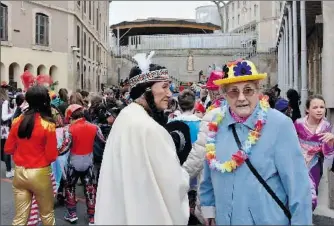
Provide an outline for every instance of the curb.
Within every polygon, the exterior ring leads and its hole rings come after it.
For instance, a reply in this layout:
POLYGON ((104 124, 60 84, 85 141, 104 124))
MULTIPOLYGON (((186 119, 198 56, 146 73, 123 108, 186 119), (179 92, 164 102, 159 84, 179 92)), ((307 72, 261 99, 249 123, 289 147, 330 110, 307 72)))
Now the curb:
POLYGON ((316 225, 334 225, 334 216, 332 217, 325 216, 321 215, 318 215, 314 214, 313 217, 313 224, 316 225))

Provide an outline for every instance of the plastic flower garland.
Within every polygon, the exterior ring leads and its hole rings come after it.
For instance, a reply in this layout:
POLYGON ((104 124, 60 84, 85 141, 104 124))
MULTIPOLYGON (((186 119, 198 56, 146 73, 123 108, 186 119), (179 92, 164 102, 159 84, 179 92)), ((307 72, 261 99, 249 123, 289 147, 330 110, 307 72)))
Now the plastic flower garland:
POLYGON ((235 171, 234 170, 238 167, 242 165, 251 153, 252 146, 256 144, 260 137, 262 129, 266 122, 267 112, 269 108, 268 97, 269 96, 261 95, 259 103, 260 109, 257 113, 257 119, 255 125, 255 129, 250 131, 247 139, 242 146, 242 150, 238 150, 236 153, 232 155, 231 159, 223 163, 216 159, 216 153, 215 140, 219 126, 222 122, 228 110, 227 104, 222 105, 221 111, 217 112, 213 118, 213 121, 208 124, 209 130, 206 146, 206 157, 208 161, 210 168, 218 171, 222 173, 235 171))
POLYGON ((222 100, 219 99, 215 101, 214 102, 212 105, 207 108, 207 112, 211 111, 212 110, 221 106, 221 104, 222 100))

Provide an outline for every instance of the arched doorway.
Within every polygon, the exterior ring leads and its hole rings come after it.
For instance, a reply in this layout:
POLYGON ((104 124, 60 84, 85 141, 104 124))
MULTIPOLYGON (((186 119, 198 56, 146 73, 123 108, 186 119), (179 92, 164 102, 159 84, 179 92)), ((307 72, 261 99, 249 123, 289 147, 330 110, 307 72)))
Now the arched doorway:
POLYGON ((20 76, 19 72, 20 68, 18 64, 15 62, 14 62, 10 64, 9 69, 9 78, 8 80, 10 85, 16 88, 17 88, 18 83, 20 80, 20 76))
POLYGON ((77 85, 80 81, 80 66, 79 62, 77 62, 76 75, 76 81, 75 79, 76 82, 75 87, 77 87, 77 85))
POLYGON ((92 70, 92 76, 91 74, 92 78, 92 86, 93 90, 91 90, 95 92, 96 91, 96 87, 95 83, 96 85, 95 77, 96 79, 95 74, 95 69, 93 65, 92 70))
POLYGON ((58 68, 54 65, 52 65, 49 70, 49 74, 50 76, 53 80, 54 81, 58 80, 57 79, 58 68))
POLYGON ((47 74, 46 73, 46 67, 43 65, 39 65, 37 69, 37 75, 47 74))
POLYGON ((86 73, 86 65, 84 65, 84 69, 82 77, 82 89, 86 89, 86 76, 87 78, 86 73))
POLYGON ((3 63, 1 61, 0 63, 0 69, 1 77, 2 79, 0 80, 7 80, 5 74, 5 67, 3 63))
POLYGON ((87 75, 88 79, 88 91, 91 91, 91 76, 90 72, 91 74, 90 67, 89 65, 88 70, 88 77, 87 75))
POLYGON ((33 65, 29 63, 27 63, 24 67, 24 71, 28 70, 29 72, 33 73, 33 65))
POLYGON ((96 83, 97 86, 97 90, 99 93, 100 89, 100 75, 98 75, 97 78, 97 85, 96 83))

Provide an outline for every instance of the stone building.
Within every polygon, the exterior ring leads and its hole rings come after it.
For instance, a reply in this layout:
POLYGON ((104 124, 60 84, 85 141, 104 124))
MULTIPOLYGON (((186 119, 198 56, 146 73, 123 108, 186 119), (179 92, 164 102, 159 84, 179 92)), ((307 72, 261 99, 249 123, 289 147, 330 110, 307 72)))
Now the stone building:
POLYGON ((259 67, 259 71, 266 71, 270 76, 263 86, 269 86, 276 82, 276 55, 271 53, 258 51, 251 45, 245 45, 245 40, 253 38, 248 34, 240 34, 236 33, 224 34, 217 32, 221 27, 208 23, 199 23, 193 20, 168 19, 164 18, 150 18, 145 20, 137 20, 129 22, 124 22, 111 26, 112 35, 111 40, 112 53, 111 68, 113 69, 110 83, 116 84, 122 79, 126 79, 132 66, 134 65, 132 58, 136 53, 147 53, 152 50, 156 52, 153 62, 168 68, 170 74, 176 82, 195 82, 199 81, 199 72, 203 71, 206 75, 210 67, 221 67, 228 61, 242 57, 250 59, 259 67), (121 37, 118 41, 117 37, 121 37))
MULTIPOLYGON (((278 62, 278 83, 282 90, 283 96, 288 89, 293 88, 297 90, 301 95, 301 104, 300 106, 302 114, 304 114, 306 101, 309 95, 316 94, 322 94, 326 102, 327 112, 327 118, 334 124, 334 78, 333 73, 334 69, 333 58, 334 47, 333 38, 334 1, 284 1, 280 17, 280 26, 277 36, 278 62)), ((322 178, 319 193, 319 197, 320 203, 315 211, 315 215, 326 216, 332 219, 327 224, 334 224, 334 173, 325 171, 322 178)))
MULTIPOLYGON (((231 33, 254 34, 252 35, 256 36, 257 50, 262 51, 268 51, 266 50, 275 47, 276 37, 278 26, 278 21, 282 5, 283 4, 277 1, 228 1, 221 9, 223 15, 224 21, 224 32, 231 33)), ((248 40, 248 42, 252 42, 254 40, 248 40)))
POLYGON ((58 88, 65 87, 71 90, 81 88, 93 91, 100 89, 100 83, 105 83, 107 79, 107 70, 110 57, 108 39, 109 27, 109 1, 1 1, 0 27, 1 49, 1 80, 7 81, 13 85, 18 87, 22 87, 20 76, 25 70, 31 71, 34 75, 45 74, 50 74, 54 80, 59 82, 58 88))

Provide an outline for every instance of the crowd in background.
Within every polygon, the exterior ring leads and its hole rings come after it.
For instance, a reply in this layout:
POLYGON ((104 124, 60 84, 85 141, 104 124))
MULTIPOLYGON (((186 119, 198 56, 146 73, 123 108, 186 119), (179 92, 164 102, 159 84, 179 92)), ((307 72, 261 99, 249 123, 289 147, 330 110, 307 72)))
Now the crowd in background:
MULTIPOLYGON (((122 82, 119 87, 113 87, 104 89, 101 93, 91 93, 87 91, 78 89, 74 92, 70 93, 64 88, 59 89, 58 94, 52 91, 48 91, 52 121, 55 122, 56 128, 62 128, 64 132, 75 122, 80 119, 94 125, 98 128, 93 137, 94 146, 88 154, 91 156, 94 167, 93 183, 96 187, 103 154, 104 146, 114 122, 121 110, 131 102, 127 86, 127 81, 122 82), (102 134, 101 140, 96 138, 98 132, 102 134), (80 113, 75 114, 79 109, 80 113), (69 109, 74 111, 69 113, 69 109)), ((170 98, 168 108, 164 113, 166 121, 180 120, 185 122, 189 126, 191 135, 191 141, 194 146, 198 134, 201 121, 207 110, 216 103, 215 101, 224 99, 218 92, 209 92, 206 86, 200 91, 191 89, 186 89, 179 93, 175 88, 171 89, 174 95, 170 98)), ((14 176, 14 171, 12 165, 11 155, 5 152, 5 145, 10 133, 13 122, 23 114, 32 109, 26 99, 27 94, 20 89, 14 90, 9 87, 6 83, 2 83, 0 90, 1 122, 1 160, 5 162, 6 166, 6 177, 10 178, 14 176)), ((288 100, 282 98, 279 87, 277 85, 263 92, 269 96, 270 107, 274 108, 289 117, 295 122, 301 118, 301 113, 299 108, 300 102, 298 91, 291 89, 286 94, 288 100)), ((72 223, 78 219, 75 206, 69 202, 68 194, 72 194, 64 176, 61 176, 58 183, 56 195, 59 202, 67 205, 67 212, 64 218, 72 223)), ((194 214, 197 196, 198 177, 191 181, 191 187, 189 195, 192 210, 194 214)), ((88 189, 92 189, 85 183, 85 177, 77 176, 75 181, 71 185, 73 188, 79 177, 85 186, 85 191, 87 202, 87 208, 94 208, 94 201, 91 207, 88 189)), ((311 97, 305 109, 310 110, 313 99, 322 100, 322 109, 325 105, 324 100, 321 96, 311 97)), ((33 225, 37 223, 34 214, 30 213, 28 225, 33 225)), ((94 211, 88 212, 89 222, 94 224, 94 211)), ((322 168, 322 164, 324 157, 321 151, 319 153, 319 168, 322 168)), ((35 98, 40 98, 40 91, 36 90, 30 94, 35 98)), ((71 143, 75 143, 77 138, 73 138, 74 130, 73 131, 71 143)), ((38 113, 40 111, 38 103, 34 103, 38 113)), ((316 179, 316 189, 318 191, 319 179, 316 179)), ((47 222, 42 213, 41 214, 43 223, 47 222)), ((87 168, 83 170, 74 169, 80 172, 86 172, 87 168)), ((17 215, 17 222, 20 222, 17 215)), ((322 172, 320 172, 321 179, 322 172)))

